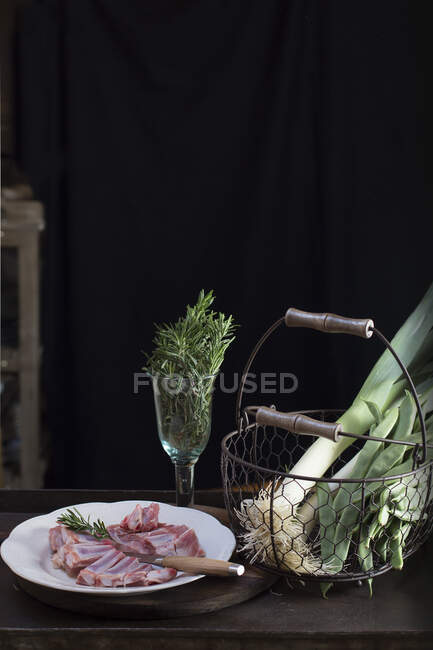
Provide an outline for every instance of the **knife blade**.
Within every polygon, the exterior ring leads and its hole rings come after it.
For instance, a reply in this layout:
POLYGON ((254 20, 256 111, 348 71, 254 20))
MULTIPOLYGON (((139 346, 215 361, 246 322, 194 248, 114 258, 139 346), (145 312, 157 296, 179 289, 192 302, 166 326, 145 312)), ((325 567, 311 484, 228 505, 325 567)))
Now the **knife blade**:
POLYGON ((210 575, 224 577, 238 577, 243 575, 245 571, 245 567, 241 564, 204 557, 174 556, 162 556, 142 554, 138 552, 129 551, 119 548, 127 556, 134 557, 143 562, 155 565, 162 567, 171 568, 188 573, 210 575))

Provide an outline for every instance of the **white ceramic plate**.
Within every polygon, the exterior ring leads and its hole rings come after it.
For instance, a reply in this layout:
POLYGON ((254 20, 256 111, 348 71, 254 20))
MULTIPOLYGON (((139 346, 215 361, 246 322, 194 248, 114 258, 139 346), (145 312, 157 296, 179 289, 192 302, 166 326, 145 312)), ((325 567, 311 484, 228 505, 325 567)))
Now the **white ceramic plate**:
MULTIPOLYGON (((152 502, 144 501, 121 501, 112 503, 91 503, 66 506, 51 513, 29 519, 15 527, 9 536, 0 546, 1 556, 4 561, 15 574, 31 582, 48 587, 73 592, 119 596, 153 592, 182 585, 204 577, 203 575, 188 575, 178 571, 177 577, 166 583, 142 587, 134 587, 102 588, 79 585, 61 569, 56 569, 52 565, 48 534, 49 529, 56 525, 57 517, 69 507, 76 507, 86 518, 89 514, 92 519, 101 518, 106 525, 119 523, 124 516, 132 511, 137 503, 146 507, 152 502)), ((230 530, 209 514, 197 510, 160 503, 159 520, 164 523, 188 525, 194 529, 207 557, 224 560, 228 560, 235 549, 235 538, 230 530)))

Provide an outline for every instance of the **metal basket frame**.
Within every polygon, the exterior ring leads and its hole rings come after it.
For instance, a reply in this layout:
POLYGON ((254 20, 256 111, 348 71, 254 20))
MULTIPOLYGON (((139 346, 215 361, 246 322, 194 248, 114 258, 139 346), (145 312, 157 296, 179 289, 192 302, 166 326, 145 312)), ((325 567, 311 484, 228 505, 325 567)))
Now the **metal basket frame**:
MULTIPOLYGON (((387 572, 392 568, 390 563, 384 562, 368 571, 353 570, 335 574, 315 575, 293 573, 281 564, 275 545, 274 538, 275 534, 273 504, 276 485, 284 478, 293 479, 297 481, 310 481, 316 484, 333 482, 341 486, 352 484, 360 484, 362 492, 359 518, 360 522, 365 515, 366 503, 370 495, 366 493, 369 484, 378 483, 386 484, 423 473, 428 472, 428 486, 420 516, 410 535, 410 543, 403 553, 404 559, 413 554, 427 538, 431 531, 433 520, 433 510, 430 498, 433 470, 433 460, 427 461, 427 449, 433 446, 427 444, 425 420, 415 387, 407 369, 389 342, 370 319, 360 320, 347 319, 327 314, 309 314, 292 309, 288 311, 285 318, 280 318, 262 336, 253 349, 243 371, 236 401, 236 412, 237 430, 226 435, 222 441, 222 470, 225 501, 232 529, 239 543, 242 536, 239 519, 235 515, 233 484, 228 472, 228 464, 231 463, 233 472, 240 468, 254 472, 259 476, 266 476, 269 483, 272 482, 269 523, 275 567, 267 561, 255 562, 257 566, 295 581, 328 582, 344 582, 365 580, 387 572), (413 465, 411 471, 388 476, 361 478, 345 478, 304 476, 264 466, 257 461, 257 435, 261 425, 266 436, 267 424, 250 423, 250 417, 255 416, 262 407, 250 406, 242 408, 245 383, 252 365, 260 349, 277 328, 285 322, 289 326, 304 326, 325 331, 350 333, 369 338, 374 335, 381 341, 394 357, 406 379, 416 405, 421 431, 422 443, 390 439, 339 431, 338 435, 361 441, 369 440, 387 444, 403 445, 416 447, 413 457, 413 465), (230 447, 236 448, 236 442, 241 435, 252 435, 250 460, 243 458, 230 447), (295 311, 295 324, 288 323, 288 314, 295 311), (307 318, 315 317, 315 323, 308 322, 307 318), (326 327, 328 317, 332 326, 326 327)), ((284 415, 295 416, 304 415, 315 416, 319 414, 321 420, 325 421, 325 414, 344 412, 328 409, 311 411, 300 411, 284 415)), ((306 434, 301 432, 293 434, 302 437, 306 434)), ((351 559, 352 568, 355 560, 351 559)), ((274 432, 278 429, 273 425, 274 432)))

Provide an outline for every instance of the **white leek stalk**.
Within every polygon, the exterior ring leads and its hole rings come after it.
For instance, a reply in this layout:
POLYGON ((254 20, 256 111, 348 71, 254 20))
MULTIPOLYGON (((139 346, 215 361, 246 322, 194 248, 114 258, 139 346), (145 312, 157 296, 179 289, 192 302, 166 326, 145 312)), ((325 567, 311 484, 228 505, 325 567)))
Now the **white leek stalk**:
MULTIPOLYGON (((312 492, 297 514, 293 514, 293 507, 282 494, 275 495, 272 505, 273 518, 271 523, 271 497, 269 488, 261 491, 254 500, 248 499, 242 501, 240 510, 237 514, 246 531, 243 535, 243 543, 241 549, 249 555, 252 562, 256 560, 262 561, 266 559, 267 563, 271 560, 275 567, 279 565, 298 574, 314 574, 319 575, 325 571, 321 561, 313 552, 312 546, 308 539, 316 523, 317 494, 312 492), (274 547, 277 555, 277 562, 273 552, 274 547), (271 530, 274 531, 272 547, 271 530)), ((351 474, 360 452, 359 452, 334 475, 334 479, 346 478, 351 474)), ((329 483, 331 491, 338 489, 338 483, 329 483)))

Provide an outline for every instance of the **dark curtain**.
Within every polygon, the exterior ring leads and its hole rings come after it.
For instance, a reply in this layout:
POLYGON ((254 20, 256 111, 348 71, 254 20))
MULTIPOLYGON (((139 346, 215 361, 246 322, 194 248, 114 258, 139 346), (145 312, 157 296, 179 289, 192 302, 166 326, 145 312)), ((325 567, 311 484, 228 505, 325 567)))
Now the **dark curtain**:
MULTIPOLYGON (((175 320, 203 287, 215 289, 218 309, 233 314, 242 327, 224 365, 226 385, 233 385, 232 373, 239 372, 256 340, 289 306, 374 318, 378 327, 391 336, 419 300, 431 280, 431 195, 424 161, 415 146, 424 136, 422 60, 415 47, 423 10, 400 0, 373 2, 286 0, 181 1, 50 0, 35 2, 21 17, 19 38, 20 132, 21 161, 46 209, 43 311, 44 383, 51 452, 46 487, 162 488, 173 486, 172 467, 157 438, 151 387, 133 393, 133 375, 143 366, 142 350, 150 350, 154 322, 175 320)), ((381 349, 379 343, 309 331, 280 330, 260 355, 255 370, 293 372, 299 379, 299 389, 291 395, 249 395, 250 403, 274 403, 285 409, 347 406, 381 349)), ((198 465, 196 484, 201 487, 219 486, 219 449, 222 436, 234 428, 234 395, 216 391, 212 438, 198 465)))

